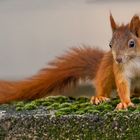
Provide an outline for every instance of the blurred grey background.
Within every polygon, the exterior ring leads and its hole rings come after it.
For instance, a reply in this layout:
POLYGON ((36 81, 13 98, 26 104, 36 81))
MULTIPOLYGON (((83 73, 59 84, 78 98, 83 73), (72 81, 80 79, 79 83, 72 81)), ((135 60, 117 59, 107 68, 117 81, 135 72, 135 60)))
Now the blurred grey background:
POLYGON ((81 44, 85 44, 93 46, 99 46, 105 50, 109 49, 108 45, 111 37, 111 31, 109 21, 109 12, 111 11, 116 21, 121 22, 127 23, 135 13, 139 14, 140 10, 140 1, 121 0, 117 1, 105 0, 0 0, 0 79, 21 79, 32 75, 42 68, 46 66, 46 64, 56 56, 63 54, 65 50, 72 46, 80 46, 81 44))

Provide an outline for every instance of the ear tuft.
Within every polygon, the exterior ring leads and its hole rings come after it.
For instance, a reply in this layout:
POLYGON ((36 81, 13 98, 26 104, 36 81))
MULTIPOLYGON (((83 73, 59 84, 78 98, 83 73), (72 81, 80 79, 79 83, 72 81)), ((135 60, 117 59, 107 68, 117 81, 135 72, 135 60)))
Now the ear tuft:
POLYGON ((134 15, 131 20, 130 24, 129 25, 130 31, 138 37, 140 37, 140 20, 138 15, 134 15))
POLYGON ((117 26, 113 17, 110 11, 110 22, 113 33, 117 28, 117 26))

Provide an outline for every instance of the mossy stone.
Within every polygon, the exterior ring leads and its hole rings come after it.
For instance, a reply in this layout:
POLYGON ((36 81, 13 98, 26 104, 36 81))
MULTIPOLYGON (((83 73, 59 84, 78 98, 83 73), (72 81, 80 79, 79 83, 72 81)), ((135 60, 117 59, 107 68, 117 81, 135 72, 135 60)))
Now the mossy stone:
POLYGON ((1 125, 0 130, 3 134, 2 137, 9 136, 8 133, 12 134, 12 137, 16 136, 20 139, 30 139, 29 135, 30 136, 34 136, 33 139, 40 139, 40 138, 44 139, 57 140, 55 139, 62 140, 68 139, 71 140, 75 139, 84 140, 114 140, 112 139, 119 140, 127 140, 136 139, 136 140, 140 138, 140 107, 139 98, 132 98, 132 101, 135 101, 136 107, 134 108, 128 108, 128 110, 115 110, 116 105, 121 101, 118 98, 114 99, 109 102, 103 103, 99 105, 94 105, 90 104, 90 99, 84 97, 78 98, 66 97, 60 96, 58 97, 51 97, 32 101, 20 102, 16 102, 9 104, 1 105, 0 107, 1 111, 6 110, 6 114, 1 112, 1 117, 0 121, 1 125), (16 114, 15 117, 13 114, 16 114), (10 112, 12 112, 11 116, 10 112), (6 117, 5 119, 2 117, 6 117))

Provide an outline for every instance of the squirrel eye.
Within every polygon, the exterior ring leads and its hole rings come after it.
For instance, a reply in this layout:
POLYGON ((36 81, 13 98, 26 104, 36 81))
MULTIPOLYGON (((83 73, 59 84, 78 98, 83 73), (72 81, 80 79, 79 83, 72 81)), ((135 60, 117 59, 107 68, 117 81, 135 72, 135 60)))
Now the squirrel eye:
POLYGON ((111 49, 112 47, 112 43, 110 41, 109 46, 111 49))
POLYGON ((135 46, 135 41, 132 39, 131 38, 128 42, 129 49, 130 48, 136 47, 135 46))

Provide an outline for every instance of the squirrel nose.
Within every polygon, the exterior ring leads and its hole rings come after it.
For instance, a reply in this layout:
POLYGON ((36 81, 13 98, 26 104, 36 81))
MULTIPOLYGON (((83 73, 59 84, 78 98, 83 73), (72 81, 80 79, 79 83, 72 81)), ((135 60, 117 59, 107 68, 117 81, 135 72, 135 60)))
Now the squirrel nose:
POLYGON ((122 63, 122 59, 123 58, 119 57, 117 59, 116 57, 116 61, 119 63, 122 63))

